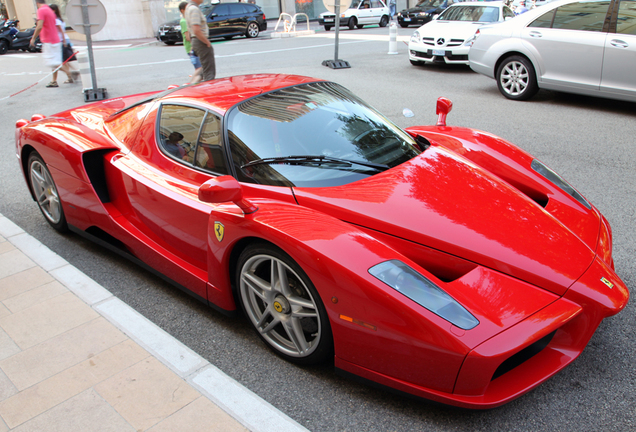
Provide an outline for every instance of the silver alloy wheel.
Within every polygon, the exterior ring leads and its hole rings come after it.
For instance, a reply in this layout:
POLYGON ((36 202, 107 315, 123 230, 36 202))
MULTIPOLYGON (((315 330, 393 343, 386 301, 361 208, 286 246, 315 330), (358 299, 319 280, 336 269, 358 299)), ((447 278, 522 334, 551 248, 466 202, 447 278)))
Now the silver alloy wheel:
POLYGON ((506 63, 501 72, 500 77, 500 83, 503 90, 508 94, 512 96, 521 96, 526 90, 530 81, 530 75, 524 64, 518 61, 511 61, 506 63))
POLYGON ((54 225, 61 223, 63 213, 58 193, 54 182, 46 166, 36 159, 31 162, 30 169, 30 176, 32 188, 37 202, 44 216, 54 225))
POLYGON ((267 254, 258 254, 249 258, 240 270, 240 296, 248 317, 264 339, 275 349, 288 356, 302 358, 309 356, 316 350, 322 337, 320 317, 316 303, 301 277, 282 260, 267 254))
POLYGON ((247 31, 247 36, 250 38, 254 38, 258 36, 259 32, 259 27, 257 23, 253 22, 252 22, 248 24, 247 31))

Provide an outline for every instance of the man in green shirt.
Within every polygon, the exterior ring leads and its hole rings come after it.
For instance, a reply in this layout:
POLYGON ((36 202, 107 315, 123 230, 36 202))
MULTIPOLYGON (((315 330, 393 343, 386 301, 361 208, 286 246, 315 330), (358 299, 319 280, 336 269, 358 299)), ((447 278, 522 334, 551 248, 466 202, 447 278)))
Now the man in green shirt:
POLYGON ((185 10, 188 3, 184 1, 179 4, 179 10, 182 15, 180 22, 180 27, 184 46, 186 51, 189 56, 192 63, 195 69, 191 79, 190 84, 198 83, 201 79, 202 66, 200 61, 192 49, 191 42, 191 36, 188 30, 187 22, 185 18, 185 10))
POLYGON ((206 17, 200 11, 199 6, 204 0, 189 0, 184 14, 191 37, 192 46, 194 53, 198 56, 202 66, 202 81, 214 80, 216 73, 214 51, 208 37, 208 29, 206 17))

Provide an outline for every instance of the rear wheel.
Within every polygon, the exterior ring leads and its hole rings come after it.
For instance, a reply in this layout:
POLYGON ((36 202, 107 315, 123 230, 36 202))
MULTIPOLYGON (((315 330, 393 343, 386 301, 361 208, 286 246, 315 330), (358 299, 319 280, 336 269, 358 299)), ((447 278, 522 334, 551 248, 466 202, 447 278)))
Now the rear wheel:
POLYGON ((60 232, 64 232, 68 231, 68 227, 57 189, 49 170, 40 155, 36 152, 32 152, 29 157, 28 162, 28 176, 32 193, 43 215, 49 224, 55 229, 60 232))
POLYGON ((352 29, 353 31, 357 24, 357 19, 355 17, 352 17, 349 19, 348 26, 351 31, 352 29))
POLYGON ((385 15, 383 15, 379 23, 380 28, 381 27, 385 27, 387 26, 389 21, 389 17, 385 15))
POLYGON ((8 50, 8 44, 6 40, 0 40, 0 55, 1 55, 5 54, 8 50))
POLYGON ((234 36, 224 36, 225 41, 226 40, 230 40, 233 39, 234 36))
POLYGON ((538 88, 535 71, 530 61, 524 57, 515 55, 507 58, 498 66, 496 78, 499 90, 506 98, 513 100, 528 100, 538 92, 538 88))
POLYGON ((241 306, 251 324, 261 338, 275 353, 291 362, 304 365, 319 363, 333 356, 333 340, 326 310, 316 290, 308 277, 296 262, 283 251, 272 245, 264 243, 257 243, 249 246, 242 252, 238 260, 236 285, 241 306))
POLYGON ((255 22, 250 22, 247 27, 246 33, 246 37, 251 38, 256 38, 259 34, 260 30, 258 24, 255 22))

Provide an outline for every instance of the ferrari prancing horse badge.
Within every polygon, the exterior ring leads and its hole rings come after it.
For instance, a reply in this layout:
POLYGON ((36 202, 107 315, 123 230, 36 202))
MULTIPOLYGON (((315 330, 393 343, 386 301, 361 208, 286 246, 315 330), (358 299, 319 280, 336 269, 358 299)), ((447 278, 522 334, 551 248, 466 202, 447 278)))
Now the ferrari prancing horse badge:
POLYGON ((224 225, 220 222, 216 221, 214 224, 214 229, 217 240, 220 242, 223 240, 224 236, 224 225))

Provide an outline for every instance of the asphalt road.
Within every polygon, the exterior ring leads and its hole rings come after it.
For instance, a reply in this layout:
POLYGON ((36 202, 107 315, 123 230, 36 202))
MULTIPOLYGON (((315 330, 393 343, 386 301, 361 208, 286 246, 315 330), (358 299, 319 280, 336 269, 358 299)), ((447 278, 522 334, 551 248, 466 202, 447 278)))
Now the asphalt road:
MULTIPOLYGON (((227 318, 207 308, 140 268, 77 236, 56 234, 46 223, 28 193, 16 160, 14 148, 14 120, 28 118, 34 113, 51 114, 83 104, 80 85, 62 85, 57 89, 47 89, 44 82, 0 104, 0 212, 206 359, 312 431, 476 430, 493 431, 545 431, 636 430, 636 326, 634 300, 622 313, 603 322, 583 354, 572 365, 530 393, 501 408, 483 412, 454 409, 398 396, 335 376, 331 366, 302 368, 288 364, 269 352, 242 318, 227 318)), ((438 96, 448 96, 455 104, 447 123, 489 131, 519 145, 557 171, 603 212, 613 226, 616 269, 631 290, 636 286, 636 245, 634 204, 636 196, 636 104, 541 91, 530 103, 508 101, 499 94, 494 81, 474 73, 466 67, 411 66, 403 42, 398 43, 399 55, 388 55, 388 29, 372 28, 341 32, 340 57, 352 63, 350 69, 332 70, 321 65, 322 60, 334 58, 333 34, 317 33, 315 37, 246 40, 242 38, 215 44, 218 76, 264 72, 294 73, 333 80, 352 90, 402 126, 435 123, 435 101, 438 96), (404 107, 416 113, 412 119, 401 116, 404 107)), ((192 69, 182 46, 148 45, 139 47, 95 50, 98 86, 106 88, 110 97, 159 89, 185 82, 192 69)), ((46 75, 40 57, 26 54, 9 54, 0 57, 0 99, 25 88, 46 75)), ((416 28, 399 29, 400 38, 406 39, 416 28)))

